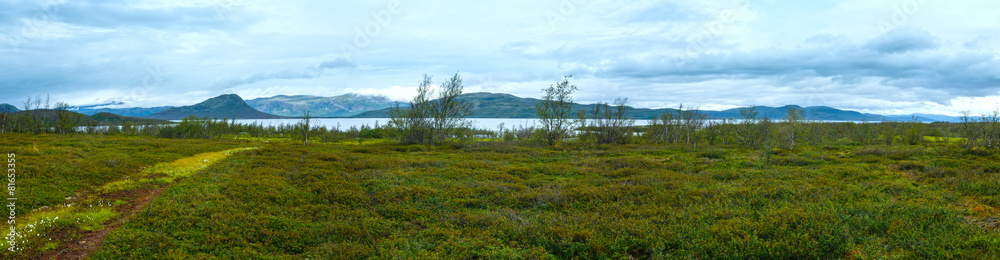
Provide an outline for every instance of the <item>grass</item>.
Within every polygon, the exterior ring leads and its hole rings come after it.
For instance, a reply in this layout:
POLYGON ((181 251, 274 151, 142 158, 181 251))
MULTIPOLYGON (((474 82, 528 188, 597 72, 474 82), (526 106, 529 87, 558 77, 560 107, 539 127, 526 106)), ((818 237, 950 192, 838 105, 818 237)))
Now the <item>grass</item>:
POLYGON ((967 141, 967 139, 966 138, 944 137, 939 137, 925 136, 924 135, 923 140, 927 142, 951 143, 962 143, 967 141))
POLYGON ((0 254, 3 259, 37 259, 61 252, 91 234, 99 232, 128 215, 136 214, 108 235, 92 259, 223 258, 256 259, 474 258, 563 259, 696 258, 757 259, 788 258, 961 258, 998 255, 1000 248, 1000 154, 959 149, 959 144, 939 143, 917 146, 801 146, 793 150, 756 151, 722 146, 697 148, 653 145, 594 145, 570 143, 554 148, 498 143, 461 144, 449 146, 395 145, 386 140, 346 141, 302 146, 298 140, 230 138, 207 140, 171 140, 140 137, 0 134, 0 151, 17 153, 19 251, 0 254), (133 211, 150 191, 163 189, 142 211, 133 211))
POLYGON ((135 189, 144 184, 153 183, 166 184, 174 182, 178 178, 187 177, 204 168, 228 156, 241 151, 251 150, 256 148, 238 148, 221 151, 204 153, 182 158, 172 162, 157 164, 151 167, 147 168, 136 176, 129 176, 125 179, 108 183, 96 190, 101 193, 107 193, 118 192, 135 189))
MULTIPOLYGON (((14 226, 19 235, 15 252, 4 251, 3 258, 30 259, 42 257, 67 241, 78 239, 89 233, 104 229, 108 223, 121 217, 122 211, 134 206, 138 198, 132 198, 127 190, 141 188, 120 182, 124 179, 141 179, 148 167, 203 153, 249 146, 249 142, 237 140, 171 140, 140 137, 96 136, 78 134, 64 135, 38 135, 5 133, 0 135, 0 151, 16 154, 16 222, 14 226)), ((6 221, 0 225, 0 229, 9 230, 10 226, 6 221)), ((7 241, 0 241, 0 245, 6 250, 9 246, 7 241)), ((162 183, 145 187, 153 188, 162 183)))
POLYGON ((109 236, 94 259, 198 258, 331 259, 436 258, 592 258, 615 259, 644 258, 957 258, 998 255, 1000 234, 980 224, 998 212, 998 156, 967 154, 950 145, 805 147, 767 152, 720 147, 694 149, 685 147, 634 145, 621 146, 567 145, 554 149, 495 144, 452 147, 391 145, 386 143, 296 145, 290 142, 276 142, 224 159, 170 185, 146 209, 109 236))
MULTIPOLYGON (((16 240, 15 253, 7 250, 10 246, 9 241, 3 241, 2 245, 5 250, 5 256, 16 256, 19 252, 21 257, 28 258, 24 252, 37 253, 43 253, 55 249, 66 234, 49 235, 59 233, 67 233, 71 236, 75 233, 98 231, 104 229, 105 225, 119 216, 118 212, 109 205, 104 205, 81 207, 75 207, 71 205, 66 205, 54 210, 39 211, 19 219, 20 224, 16 226, 16 240)), ((7 226, 4 231, 10 230, 7 226)))

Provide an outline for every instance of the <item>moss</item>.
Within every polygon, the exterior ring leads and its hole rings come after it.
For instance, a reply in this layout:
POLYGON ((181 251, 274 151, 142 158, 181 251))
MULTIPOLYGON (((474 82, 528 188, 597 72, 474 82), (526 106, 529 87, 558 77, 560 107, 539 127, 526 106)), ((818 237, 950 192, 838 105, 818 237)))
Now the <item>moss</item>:
POLYGON ((39 251, 42 252, 48 252, 58 248, 59 247, 59 243, 55 242, 47 242, 39 248, 39 251))
MULTIPOLYGON (((397 146, 388 141, 300 144, 276 140, 264 144, 243 140, 166 140, 142 138, 107 137, 83 146, 77 143, 87 136, 13 137, 0 136, 11 149, 39 149, 37 153, 27 152, 25 157, 70 158, 49 164, 36 161, 24 164, 49 179, 26 177, 25 183, 49 189, 32 188, 50 208, 19 215, 24 221, 45 219, 45 231, 60 230, 73 235, 100 229, 123 215, 119 212, 135 199, 126 192, 98 193, 100 187, 165 188, 147 207, 106 237, 104 245, 91 255, 93 259, 221 258, 316 259, 529 258, 568 259, 747 258, 751 259, 916 258, 958 258, 971 255, 998 255, 1000 235, 966 222, 995 217, 1000 188, 993 155, 973 155, 949 143, 914 146, 838 146, 834 149, 805 144, 773 154, 765 161, 761 152, 723 146, 693 147, 649 145, 597 146, 568 142, 557 148, 501 143, 465 146, 397 146), (214 152, 249 146, 261 147, 234 157, 214 152)), ((50 245, 41 240, 27 243, 35 252, 50 245)), ((14 257, 37 258, 39 254, 25 254, 14 257)))
MULTIPOLYGON (((843 156, 844 151, 804 146, 775 158, 786 162, 764 167, 740 164, 759 155, 726 150, 725 161, 705 157, 706 148, 666 150, 645 146, 584 148, 570 145, 558 152, 545 148, 480 147, 474 150, 433 147, 411 152, 394 145, 370 145, 362 150, 351 145, 317 144, 308 146, 270 145, 244 158, 231 157, 167 189, 150 207, 149 212, 109 236, 108 246, 95 256, 99 259, 134 256, 138 247, 151 257, 165 256, 164 249, 185 257, 234 255, 292 258, 489 258, 812 258, 949 257, 996 252, 992 238, 998 236, 960 222, 963 210, 943 198, 958 195, 960 190, 920 183, 915 179, 895 173, 881 163, 865 163, 866 156, 843 156), (169 250, 151 242, 154 234, 212 243, 169 242, 169 250), (913 236, 934 242, 914 243, 913 236)), ((911 148, 880 150, 882 154, 905 153, 903 164, 923 165, 929 171, 933 153, 911 148)))
POLYGON ((901 170, 906 171, 924 171, 927 167, 924 163, 913 161, 903 161, 898 164, 898 168, 901 170))
MULTIPOLYGON (((0 137, 0 150, 16 153, 18 170, 17 187, 16 229, 25 234, 33 234, 19 241, 19 250, 10 256, 17 258, 30 259, 40 257, 46 247, 66 246, 65 240, 80 236, 79 232, 100 230, 119 214, 117 210, 108 207, 115 206, 124 209, 124 204, 110 205, 104 202, 108 193, 141 188, 148 183, 142 178, 144 170, 154 165, 205 152, 229 149, 246 145, 245 141, 221 140, 167 140, 144 137, 96 136, 79 134, 57 135, 38 135, 3 133, 0 137)), ((9 225, 0 222, 0 229, 9 230, 9 225)), ((131 197, 123 201, 131 201, 131 197)))

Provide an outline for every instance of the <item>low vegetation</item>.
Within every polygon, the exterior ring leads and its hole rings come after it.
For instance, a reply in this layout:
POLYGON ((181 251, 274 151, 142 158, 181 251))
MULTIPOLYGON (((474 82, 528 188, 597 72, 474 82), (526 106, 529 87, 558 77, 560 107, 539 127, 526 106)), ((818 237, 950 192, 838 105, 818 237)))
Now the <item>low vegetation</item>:
POLYGON ((969 154, 952 145, 908 146, 830 146, 771 151, 768 156, 741 148, 632 145, 624 146, 566 145, 560 148, 530 147, 500 143, 461 148, 385 144, 358 146, 332 144, 294 145, 290 141, 232 156, 166 189, 143 213, 110 235, 94 258, 201 258, 214 257, 298 259, 469 258, 907 258, 933 259, 996 255, 1000 246, 995 220, 1000 201, 997 155, 969 154))
MULTIPOLYGON (((1000 204, 1000 155, 984 147, 965 148, 965 139, 927 136, 915 145, 897 141, 887 146, 882 136, 855 142, 850 132, 879 127, 907 128, 902 124, 802 123, 796 127, 798 144, 792 149, 747 147, 723 124, 717 142, 658 144, 635 134, 629 144, 598 144, 584 139, 548 146, 534 135, 506 135, 440 145, 397 145, 390 139, 366 138, 319 141, 304 147, 293 129, 286 136, 252 137, 255 128, 223 121, 191 121, 174 126, 200 139, 163 139, 119 134, 3 134, 3 150, 16 152, 24 175, 19 180, 18 230, 35 236, 22 239, 14 258, 36 258, 71 252, 99 231, 108 234, 91 255, 95 259, 232 257, 239 258, 524 258, 943 258, 995 254, 1000 245, 997 229, 1000 204), (218 135, 201 135, 212 128, 218 135), (241 155, 223 158, 226 151, 241 155)), ((948 133, 951 125, 926 125, 927 130, 948 133)), ((696 133, 702 139, 707 128, 696 133)))
POLYGON ((246 140, 176 140, 135 137, 75 134, 63 135, 54 134, 42 135, 6 133, 0 135, 0 150, 16 155, 16 174, 15 185, 16 206, 12 213, 17 216, 15 223, 5 222, 0 225, 6 238, 12 225, 16 232, 15 252, 8 251, 10 244, 7 240, 0 242, 5 250, 2 256, 8 259, 37 259, 43 256, 57 254, 69 245, 78 244, 80 240, 103 230, 106 225, 121 217, 143 199, 140 195, 144 191, 158 188, 166 183, 163 175, 149 175, 149 171, 156 171, 161 168, 157 165, 202 153, 250 146, 246 140), (141 182, 144 176, 162 179, 155 182, 141 182))
POLYGON ((31 127, 20 128, 26 117, 0 113, 0 126, 17 125, 0 132, 0 151, 18 155, 16 224, 0 225, 3 230, 16 230, 14 251, 4 252, 4 258, 183 259, 464 259, 483 258, 546 259, 715 259, 862 259, 875 258, 942 259, 1000 255, 1000 128, 996 113, 958 123, 878 122, 821 123, 804 120, 800 111, 789 109, 783 120, 774 120, 751 107, 739 109, 739 120, 708 121, 694 109, 666 110, 648 125, 635 125, 624 98, 611 105, 600 103, 572 120, 566 101, 575 88, 566 79, 546 90, 547 96, 535 109, 548 122, 544 127, 486 130, 468 128, 463 120, 473 106, 458 98, 463 88, 458 73, 442 85, 441 99, 431 101, 430 76, 423 79, 418 96, 407 108, 396 107, 389 125, 343 129, 311 125, 308 112, 299 124, 273 126, 191 117, 176 124, 76 129, 60 126, 62 121, 32 121, 31 127))

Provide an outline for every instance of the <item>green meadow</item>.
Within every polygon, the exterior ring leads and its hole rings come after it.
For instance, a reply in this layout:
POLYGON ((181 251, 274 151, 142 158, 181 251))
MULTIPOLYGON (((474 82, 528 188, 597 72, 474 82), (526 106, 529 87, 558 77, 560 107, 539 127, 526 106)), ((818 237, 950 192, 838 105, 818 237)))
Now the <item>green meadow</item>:
POLYGON ((1000 253, 1000 154, 965 148, 954 142, 884 145, 800 145, 793 149, 747 149, 730 145, 664 145, 642 144, 609 145, 575 142, 552 146, 486 140, 445 145, 400 145, 383 140, 315 142, 305 147, 299 140, 273 138, 166 139, 112 135, 40 135, 4 133, 0 150, 17 153, 17 250, 1 255, 9 259, 38 259, 84 257, 96 259, 681 259, 893 259, 996 258, 1000 253))

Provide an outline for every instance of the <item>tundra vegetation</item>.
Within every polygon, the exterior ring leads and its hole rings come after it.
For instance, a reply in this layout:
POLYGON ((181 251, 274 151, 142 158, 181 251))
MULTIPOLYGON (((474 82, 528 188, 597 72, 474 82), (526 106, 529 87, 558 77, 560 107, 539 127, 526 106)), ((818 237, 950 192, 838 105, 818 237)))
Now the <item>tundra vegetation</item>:
MULTIPOLYGON (((56 119, 24 118, 28 111, 1 115, 0 152, 17 154, 17 223, 0 225, 3 230, 17 229, 15 252, 4 251, 3 258, 24 259, 82 256, 98 259, 193 259, 216 258, 258 259, 473 258, 562 259, 696 258, 759 259, 904 258, 909 259, 974 258, 1000 255, 1000 127, 996 114, 966 117, 962 123, 868 122, 821 123, 812 121, 793 110, 777 121, 746 107, 735 121, 711 121, 685 106, 659 116, 648 125, 637 125, 625 115, 627 99, 590 110, 552 113, 575 89, 568 78, 549 87, 538 114, 566 127, 521 128, 493 130, 469 129, 461 117, 472 106, 456 99, 435 103, 430 76, 426 76, 411 106, 396 108, 390 125, 342 130, 310 125, 307 117, 300 124, 276 126, 238 124, 227 120, 189 118, 172 125, 127 126, 61 131, 56 119)), ((461 92, 461 79, 457 74, 442 85, 439 98, 461 92)))

